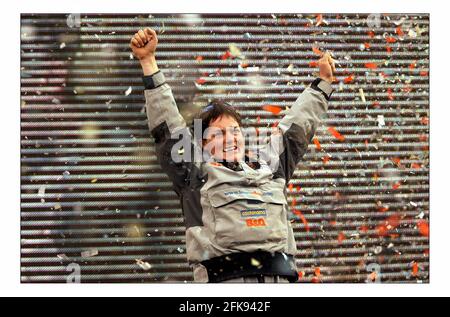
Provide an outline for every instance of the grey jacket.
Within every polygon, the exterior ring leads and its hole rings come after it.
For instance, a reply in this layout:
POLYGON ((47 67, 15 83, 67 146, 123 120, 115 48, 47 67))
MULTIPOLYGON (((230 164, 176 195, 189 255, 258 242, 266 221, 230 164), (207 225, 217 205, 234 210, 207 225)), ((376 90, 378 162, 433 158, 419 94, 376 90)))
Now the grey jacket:
MULTIPOLYGON (((236 252, 268 251, 273 252, 277 251, 292 255, 296 254, 297 250, 292 227, 288 219, 289 209, 286 186, 292 176, 297 165, 305 153, 323 116, 327 110, 329 98, 332 92, 331 85, 323 81, 306 88, 286 113, 278 125, 282 132, 274 137, 262 154, 257 168, 253 168, 244 161, 239 163, 238 167, 233 169, 212 161, 187 162, 174 160, 174 147, 181 142, 181 135, 191 136, 191 131, 179 112, 170 87, 165 81, 161 71, 151 76, 144 76, 146 107, 149 129, 155 140, 156 153, 161 166, 173 184, 173 188, 180 200, 186 227, 186 247, 187 259, 194 271, 194 280, 198 282, 208 282, 208 275, 201 261, 236 252)), ((192 153, 199 150, 198 144, 191 138, 192 142, 188 144, 192 153)))

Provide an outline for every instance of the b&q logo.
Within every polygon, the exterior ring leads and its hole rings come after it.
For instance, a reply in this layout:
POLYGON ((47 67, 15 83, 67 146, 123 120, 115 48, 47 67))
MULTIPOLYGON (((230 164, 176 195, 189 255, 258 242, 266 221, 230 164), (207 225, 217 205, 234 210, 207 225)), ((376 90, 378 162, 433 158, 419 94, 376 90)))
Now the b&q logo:
POLYGON ((253 218, 249 219, 246 219, 246 223, 248 227, 261 227, 266 226, 266 223, 264 218, 253 218))

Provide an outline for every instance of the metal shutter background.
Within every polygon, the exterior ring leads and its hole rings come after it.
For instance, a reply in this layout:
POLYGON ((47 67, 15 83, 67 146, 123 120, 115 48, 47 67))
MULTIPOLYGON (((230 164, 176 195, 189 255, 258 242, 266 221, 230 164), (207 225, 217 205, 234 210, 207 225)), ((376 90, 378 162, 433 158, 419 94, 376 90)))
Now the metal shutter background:
POLYGON ((183 220, 177 199, 167 178, 156 161, 153 143, 147 127, 139 62, 130 58, 129 39, 140 27, 151 26, 159 33, 158 62, 173 90, 181 111, 188 118, 193 108, 214 96, 226 98, 238 107, 248 125, 265 129, 276 123, 279 117, 262 109, 263 105, 289 106, 313 78, 317 56, 312 48, 332 50, 339 61, 338 83, 323 125, 316 134, 319 143, 313 145, 296 172, 289 190, 289 201, 304 217, 292 215, 299 252, 297 260, 302 282, 365 282, 369 279, 384 282, 428 282, 429 262, 428 220, 429 214, 429 168, 428 135, 429 130, 428 15, 381 15, 380 26, 367 25, 367 14, 331 14, 317 15, 275 14, 139 15, 81 14, 79 23, 66 15, 22 14, 21 19, 21 269, 23 282, 66 282, 75 262, 81 269, 81 282, 129 282, 192 281, 192 273, 186 262, 183 220), (327 127, 333 127, 346 139, 340 141, 327 127))

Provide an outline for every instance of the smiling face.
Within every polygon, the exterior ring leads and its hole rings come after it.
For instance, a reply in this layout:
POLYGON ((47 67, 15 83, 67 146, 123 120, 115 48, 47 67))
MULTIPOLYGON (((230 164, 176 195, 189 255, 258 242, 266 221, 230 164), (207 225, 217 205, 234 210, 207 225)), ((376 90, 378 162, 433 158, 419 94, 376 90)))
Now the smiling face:
POLYGON ((231 116, 225 114, 210 122, 208 127, 205 131, 203 145, 205 150, 217 161, 224 161, 231 162, 243 160, 245 153, 245 140, 238 122, 231 116))

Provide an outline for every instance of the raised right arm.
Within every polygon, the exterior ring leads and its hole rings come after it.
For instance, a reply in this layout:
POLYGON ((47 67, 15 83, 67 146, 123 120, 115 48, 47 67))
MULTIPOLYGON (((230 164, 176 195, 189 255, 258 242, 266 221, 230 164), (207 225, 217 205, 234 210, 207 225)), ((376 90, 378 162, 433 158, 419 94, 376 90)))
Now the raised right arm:
POLYGON ((174 160, 174 156, 178 153, 173 153, 174 147, 180 140, 175 138, 180 132, 189 134, 189 130, 184 119, 179 112, 170 86, 166 82, 163 74, 157 66, 155 52, 158 41, 155 31, 149 28, 137 32, 132 38, 130 42, 130 46, 135 56, 139 59, 143 72, 144 93, 146 101, 145 103, 149 129, 155 140, 155 145, 156 155, 163 170, 169 177, 173 184, 175 192, 180 196, 182 188, 185 184, 187 173, 187 168, 184 162, 174 160))

